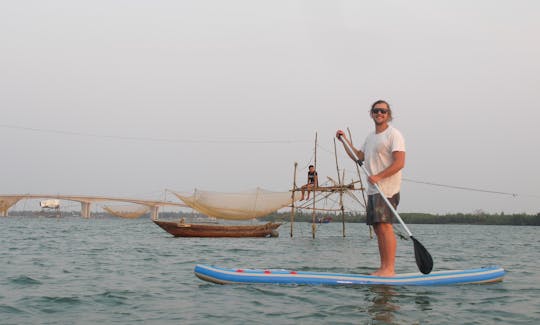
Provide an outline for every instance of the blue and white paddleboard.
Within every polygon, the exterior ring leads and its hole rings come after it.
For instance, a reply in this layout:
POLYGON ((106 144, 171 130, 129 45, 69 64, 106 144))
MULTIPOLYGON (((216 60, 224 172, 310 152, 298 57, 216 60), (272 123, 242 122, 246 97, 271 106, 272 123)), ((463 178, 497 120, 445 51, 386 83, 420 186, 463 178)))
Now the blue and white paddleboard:
POLYGON ((220 284, 241 283, 294 284, 317 285, 397 285, 401 286, 408 285, 445 285, 494 282, 502 281, 505 274, 505 269, 497 266, 492 266, 474 269, 464 270, 453 270, 433 272, 427 275, 419 273, 398 274, 393 277, 383 277, 367 275, 296 271, 280 269, 231 269, 205 265, 196 265, 194 271, 196 276, 203 280, 220 284))

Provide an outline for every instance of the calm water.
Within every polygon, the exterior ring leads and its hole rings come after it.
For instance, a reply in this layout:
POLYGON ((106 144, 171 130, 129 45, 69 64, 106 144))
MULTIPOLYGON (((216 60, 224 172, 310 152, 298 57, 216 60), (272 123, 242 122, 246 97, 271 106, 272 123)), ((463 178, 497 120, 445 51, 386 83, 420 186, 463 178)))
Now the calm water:
MULTIPOLYGON (((295 238, 289 238, 289 223, 280 228, 281 238, 255 239, 234 239, 174 238, 146 219, 137 220, 64 218, 60 219, 11 217, 0 219, 0 324, 173 324, 482 324, 500 323, 525 324, 540 323, 540 228, 501 226, 410 225, 411 230, 434 256, 435 270, 470 268, 496 264, 509 270, 504 282, 495 284, 430 287, 345 287, 258 285, 219 285, 203 282, 194 276, 193 268, 196 263, 235 267, 283 268, 337 272, 371 272, 378 262, 376 240, 370 240, 366 225, 347 224, 347 238, 341 238, 341 223, 319 225, 317 239, 311 239, 309 224, 295 224, 295 238)), ((416 272, 411 242, 400 240, 398 244, 397 272, 416 272)))

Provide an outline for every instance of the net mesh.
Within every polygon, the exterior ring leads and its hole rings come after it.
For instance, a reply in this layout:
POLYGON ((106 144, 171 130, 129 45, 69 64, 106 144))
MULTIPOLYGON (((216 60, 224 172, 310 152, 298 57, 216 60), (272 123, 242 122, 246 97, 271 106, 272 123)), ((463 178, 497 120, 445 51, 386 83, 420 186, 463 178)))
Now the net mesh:
POLYGON ((242 192, 230 193, 226 193, 209 191, 195 190, 193 194, 189 196, 174 192, 171 192, 187 205, 205 215, 216 218, 231 220, 248 220, 267 215, 291 204, 291 192, 274 192, 258 188, 256 189, 242 192))
POLYGON ((140 205, 121 205, 117 206, 104 206, 103 209, 109 213, 115 216, 123 218, 128 218, 132 219, 140 217, 149 211, 149 207, 140 205))

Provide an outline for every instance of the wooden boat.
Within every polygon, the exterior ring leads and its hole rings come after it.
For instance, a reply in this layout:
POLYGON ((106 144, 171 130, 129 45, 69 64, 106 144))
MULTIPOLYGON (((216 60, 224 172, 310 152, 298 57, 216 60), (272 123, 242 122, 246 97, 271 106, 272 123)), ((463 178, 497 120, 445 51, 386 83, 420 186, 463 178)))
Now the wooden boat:
POLYGON ((275 223, 271 222, 260 225, 230 225, 208 224, 197 224, 169 221, 154 220, 154 223, 169 233, 176 237, 278 237, 280 233, 276 230, 282 223, 275 223))

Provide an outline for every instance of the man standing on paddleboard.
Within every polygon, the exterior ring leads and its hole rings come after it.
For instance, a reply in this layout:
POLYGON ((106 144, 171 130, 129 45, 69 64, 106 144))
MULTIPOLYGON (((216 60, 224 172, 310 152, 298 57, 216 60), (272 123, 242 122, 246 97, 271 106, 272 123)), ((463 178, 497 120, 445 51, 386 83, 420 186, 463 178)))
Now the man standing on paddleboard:
POLYGON ((373 184, 377 184, 395 209, 399 203, 401 179, 401 170, 405 164, 405 142, 401 132, 389 124, 392 119, 392 111, 387 101, 379 100, 371 106, 370 115, 375 125, 375 131, 368 135, 360 150, 355 148, 342 130, 337 131, 336 136, 342 143, 348 155, 355 161, 362 161, 369 172, 367 193, 368 201, 366 223, 373 226, 377 237, 381 266, 371 275, 382 276, 395 276, 395 258, 397 243, 392 224, 393 220, 393 213, 381 196, 373 184))

